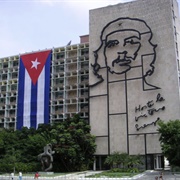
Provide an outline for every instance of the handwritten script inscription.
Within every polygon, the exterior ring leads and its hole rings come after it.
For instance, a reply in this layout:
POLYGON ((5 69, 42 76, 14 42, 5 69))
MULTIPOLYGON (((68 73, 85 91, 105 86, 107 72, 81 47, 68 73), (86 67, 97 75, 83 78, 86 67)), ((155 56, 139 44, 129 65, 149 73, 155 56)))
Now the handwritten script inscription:
POLYGON ((139 105, 135 107, 135 113, 141 113, 141 115, 137 116, 135 116, 135 123, 136 121, 135 127, 138 132, 139 130, 147 127, 148 126, 152 125, 156 126, 158 120, 159 121, 160 119, 159 117, 154 121, 150 123, 141 125, 142 126, 139 126, 138 121, 142 120, 140 119, 149 118, 147 117, 152 116, 156 113, 160 111, 164 111, 165 110, 165 106, 162 106, 158 108, 154 108, 155 104, 160 103, 161 103, 166 100, 161 96, 160 92, 159 94, 157 94, 155 102, 154 100, 151 100, 147 102, 147 103, 143 105, 139 105))

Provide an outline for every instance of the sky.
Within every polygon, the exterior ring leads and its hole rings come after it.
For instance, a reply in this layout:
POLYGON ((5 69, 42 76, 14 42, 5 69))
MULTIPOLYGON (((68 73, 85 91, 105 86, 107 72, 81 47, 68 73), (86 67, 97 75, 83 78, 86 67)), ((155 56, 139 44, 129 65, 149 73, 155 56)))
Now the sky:
MULTIPOLYGON (((0 0, 0 58, 27 53, 28 52, 37 51, 46 49, 50 49, 54 47, 61 47, 67 45, 70 40, 71 44, 75 44, 80 43, 80 36, 89 34, 89 10, 110 5, 127 2, 134 1, 132 0, 0 0)), ((180 3, 180 0, 177 1, 180 3)))

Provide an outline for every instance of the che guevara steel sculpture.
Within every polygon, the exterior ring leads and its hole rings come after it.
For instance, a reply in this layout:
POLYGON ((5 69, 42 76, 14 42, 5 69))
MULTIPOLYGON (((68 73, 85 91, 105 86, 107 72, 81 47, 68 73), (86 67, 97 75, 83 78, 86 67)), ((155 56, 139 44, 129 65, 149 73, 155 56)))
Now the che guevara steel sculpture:
MULTIPOLYGON (((125 82, 125 93, 122 98, 126 99, 125 108, 128 103, 127 96, 127 82, 133 81, 137 81, 142 80, 142 91, 158 90, 162 89, 153 84, 150 78, 153 74, 155 69, 156 56, 156 52, 157 44, 152 43, 153 34, 150 27, 144 20, 137 18, 124 17, 120 17, 106 24, 103 28, 100 35, 100 43, 96 50, 93 51, 94 55, 94 62, 91 63, 92 71, 95 76, 89 86, 91 89, 107 80, 107 96, 109 97, 109 83, 119 82, 125 82), (111 78, 113 74, 116 77, 114 81, 111 78), (121 77, 119 81, 117 76, 121 77)), ((156 123, 160 118, 158 117, 156 121, 143 125, 143 127, 136 124, 135 126, 137 131, 152 124, 156 124, 156 123)), ((165 109, 165 105, 161 108, 156 110, 156 112, 161 110, 164 111, 165 109)), ((161 96, 158 92, 157 96, 161 96)), ((152 107, 146 107, 151 109, 152 111, 152 107)), ((124 114, 128 114, 128 110, 124 114)), ((163 97, 163 101, 165 100, 163 97)))
POLYGON ((143 90, 151 89, 161 89, 147 82, 146 77, 151 76, 154 72, 155 66, 154 66, 156 59, 156 52, 155 50, 157 46, 151 42, 153 35, 151 28, 147 24, 144 20, 136 18, 122 17, 109 22, 102 30, 100 37, 100 44, 98 48, 94 51, 94 55, 95 61, 90 65, 92 66, 94 75, 99 79, 94 83, 89 86, 92 87, 98 84, 103 82, 104 78, 100 71, 105 68, 107 68, 107 71, 111 73, 111 74, 115 74, 119 75, 124 74, 131 70, 132 68, 136 68, 137 66, 142 67, 142 75, 143 87, 145 84, 147 88, 143 88, 143 90), (103 54, 103 58, 105 62, 105 65, 101 65, 99 61, 100 58, 99 55, 102 51, 103 54), (150 57, 147 63, 149 67, 145 69, 143 68, 144 64, 146 57, 150 57), (144 45, 148 46, 148 51, 147 49, 145 53, 141 50, 144 45), (137 62, 137 56, 141 56, 139 64, 137 62))

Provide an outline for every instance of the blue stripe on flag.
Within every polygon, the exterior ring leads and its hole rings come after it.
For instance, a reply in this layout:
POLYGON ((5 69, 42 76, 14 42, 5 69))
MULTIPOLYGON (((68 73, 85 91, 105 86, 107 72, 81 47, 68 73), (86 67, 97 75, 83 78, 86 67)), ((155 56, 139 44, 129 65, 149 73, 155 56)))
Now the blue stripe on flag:
POLYGON ((20 67, 19 76, 18 91, 18 102, 17 117, 17 129, 21 129, 23 125, 23 119, 24 103, 24 84, 25 68, 23 63, 21 59, 20 60, 20 67))
POLYGON ((31 104, 30 117, 30 121, 31 127, 32 127, 36 128, 37 116, 36 117, 37 113, 37 95, 38 81, 37 81, 36 85, 33 85, 33 83, 31 83, 31 88, 32 86, 31 91, 31 104))
POLYGON ((45 91, 44 96, 45 94, 44 100, 45 98, 44 113, 44 122, 45 124, 49 123, 49 117, 50 119, 49 112, 49 97, 50 81, 50 67, 51 57, 51 53, 50 53, 47 59, 45 67, 45 89, 44 89, 45 91))

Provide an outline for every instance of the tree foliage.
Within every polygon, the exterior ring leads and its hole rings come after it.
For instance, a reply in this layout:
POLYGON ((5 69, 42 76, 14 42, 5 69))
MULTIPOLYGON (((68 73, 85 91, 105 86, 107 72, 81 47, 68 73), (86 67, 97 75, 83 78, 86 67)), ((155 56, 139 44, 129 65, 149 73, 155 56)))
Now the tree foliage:
POLYGON ((170 165, 179 166, 180 166, 180 120, 171 120, 166 123, 162 121, 158 122, 159 126, 158 130, 160 134, 160 139, 162 151, 165 156, 168 160, 170 164, 170 165))
POLYGON ((96 147, 95 142, 95 137, 90 134, 90 126, 82 119, 76 114, 74 117, 66 120, 59 123, 51 124, 43 124, 39 125, 38 129, 31 128, 29 129, 24 127, 20 130, 16 130, 16 131, 4 129, 0 131, 0 172, 12 172, 14 168, 18 171, 30 172, 31 171, 41 171, 41 164, 37 157, 41 153, 42 153, 45 145, 50 143, 55 153, 53 156, 54 160, 53 167, 53 171, 74 171, 87 169, 92 164, 93 160, 93 155, 95 151, 96 147))
POLYGON ((39 154, 42 150, 42 148, 46 143, 42 137, 37 134, 35 129, 31 128, 31 129, 26 128, 22 128, 21 132, 18 130, 16 131, 4 129, 0 131, 0 171, 11 172, 14 168, 16 169, 14 170, 27 172, 28 171, 36 171, 40 166, 38 161, 37 160, 37 154, 39 154))
POLYGON ((57 137, 50 142, 54 145, 55 155, 55 160, 59 160, 54 162, 56 163, 56 164, 61 166, 61 170, 62 168, 66 170, 66 171, 81 170, 86 170, 93 162, 93 155, 95 152, 96 147, 95 142, 95 137, 90 134, 90 126, 82 119, 80 119, 78 115, 75 115, 74 117, 67 120, 62 123, 58 124, 56 129, 53 128, 50 133, 51 133, 51 136, 57 137), (61 163, 58 162, 60 161, 61 163))

